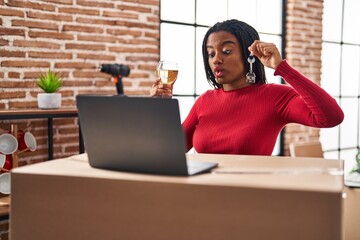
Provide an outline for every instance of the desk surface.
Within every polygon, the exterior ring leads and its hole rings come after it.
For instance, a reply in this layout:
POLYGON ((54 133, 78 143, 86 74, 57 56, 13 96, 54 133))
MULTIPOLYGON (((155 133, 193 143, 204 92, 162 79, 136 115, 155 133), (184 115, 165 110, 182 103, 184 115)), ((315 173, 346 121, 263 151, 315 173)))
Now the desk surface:
POLYGON ((191 184, 233 186, 279 189, 283 189, 332 192, 341 192, 343 188, 343 179, 342 170, 343 162, 339 160, 326 160, 318 158, 300 158, 296 159, 288 157, 275 157, 232 155, 194 154, 187 154, 187 158, 196 161, 203 161, 218 162, 220 166, 212 172, 189 177, 176 177, 123 172, 98 169, 90 167, 85 153, 71 157, 32 165, 14 169, 13 173, 24 173, 66 176, 129 180, 136 181, 149 181, 191 184), (329 170, 339 170, 331 174, 326 171, 329 170))
POLYGON ((4 110, 0 110, 0 119, 4 120, 7 119, 20 119, 35 118, 39 118, 60 117, 76 117, 78 113, 76 108, 62 108, 58 109, 16 109, 4 110))

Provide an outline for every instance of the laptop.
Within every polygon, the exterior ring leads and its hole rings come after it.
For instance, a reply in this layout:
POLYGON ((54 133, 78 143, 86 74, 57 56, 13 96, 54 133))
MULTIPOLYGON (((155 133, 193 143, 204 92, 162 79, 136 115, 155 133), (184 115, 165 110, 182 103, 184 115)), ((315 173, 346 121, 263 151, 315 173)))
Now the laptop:
POLYGON ((122 171, 166 175, 185 176, 189 176, 202 173, 207 172, 216 167, 218 163, 206 162, 200 162, 190 161, 186 159, 185 149, 185 139, 180 120, 179 105, 177 99, 154 98, 146 97, 107 96, 101 95, 77 95, 76 99, 81 130, 84 141, 85 149, 88 155, 89 163, 92 167, 97 168, 122 171))

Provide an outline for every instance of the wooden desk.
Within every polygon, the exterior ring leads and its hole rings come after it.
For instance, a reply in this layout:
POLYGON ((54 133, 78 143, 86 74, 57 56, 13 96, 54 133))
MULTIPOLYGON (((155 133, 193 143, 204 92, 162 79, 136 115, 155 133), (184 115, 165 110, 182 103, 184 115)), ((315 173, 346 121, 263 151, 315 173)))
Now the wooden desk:
POLYGON ((305 158, 293 159, 286 157, 268 157, 224 155, 188 154, 188 157, 197 161, 212 161, 220 163, 218 170, 229 171, 270 169, 272 173, 253 174, 208 173, 190 177, 181 177, 163 176, 112 171, 91 168, 88 163, 86 154, 17 168, 12 171, 12 191, 11 198, 12 206, 10 216, 11 240, 53 239, 85 239, 89 240, 108 239, 143 239, 171 240, 182 239, 191 240, 214 239, 226 240, 231 239, 321 240, 342 240, 342 206, 343 176, 327 174, 326 169, 343 169, 342 161, 305 158))
MULTIPOLYGON (((37 119, 46 118, 48 121, 48 149, 49 160, 53 159, 53 118, 73 118, 78 117, 78 113, 76 108, 61 108, 59 109, 46 110, 38 109, 27 109, 5 110, 0 110, 0 120, 24 119, 37 119)), ((84 146, 82 137, 81 132, 79 126, 79 153, 84 153, 84 146)))

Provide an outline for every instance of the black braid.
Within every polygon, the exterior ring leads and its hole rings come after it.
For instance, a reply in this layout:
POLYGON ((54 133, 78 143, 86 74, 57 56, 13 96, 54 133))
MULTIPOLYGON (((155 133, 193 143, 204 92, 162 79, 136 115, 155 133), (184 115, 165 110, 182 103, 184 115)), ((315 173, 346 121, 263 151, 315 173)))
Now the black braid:
MULTIPOLYGON (((247 62, 247 58, 250 53, 247 48, 256 40, 260 40, 259 35, 255 29, 246 23, 235 19, 233 19, 217 23, 209 29, 205 35, 203 42, 202 50, 205 72, 209 84, 215 88, 222 88, 222 85, 217 83, 211 69, 208 61, 207 42, 208 38, 210 34, 215 32, 224 31, 228 32, 234 35, 237 39, 239 43, 241 50, 243 58, 244 65, 247 72, 249 71, 250 67, 249 63, 247 62)), ((266 79, 264 66, 257 57, 253 66, 253 70, 256 75, 256 83, 263 84, 267 82, 266 79)))

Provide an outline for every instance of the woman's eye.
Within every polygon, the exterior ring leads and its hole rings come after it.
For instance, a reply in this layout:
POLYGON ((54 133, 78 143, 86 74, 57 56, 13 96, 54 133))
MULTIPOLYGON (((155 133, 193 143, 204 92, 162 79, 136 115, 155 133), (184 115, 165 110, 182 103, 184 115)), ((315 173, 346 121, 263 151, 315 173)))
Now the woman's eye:
POLYGON ((231 53, 231 50, 223 50, 223 53, 228 55, 229 54, 231 53))
POLYGON ((209 58, 212 58, 216 55, 214 53, 208 53, 209 58))

